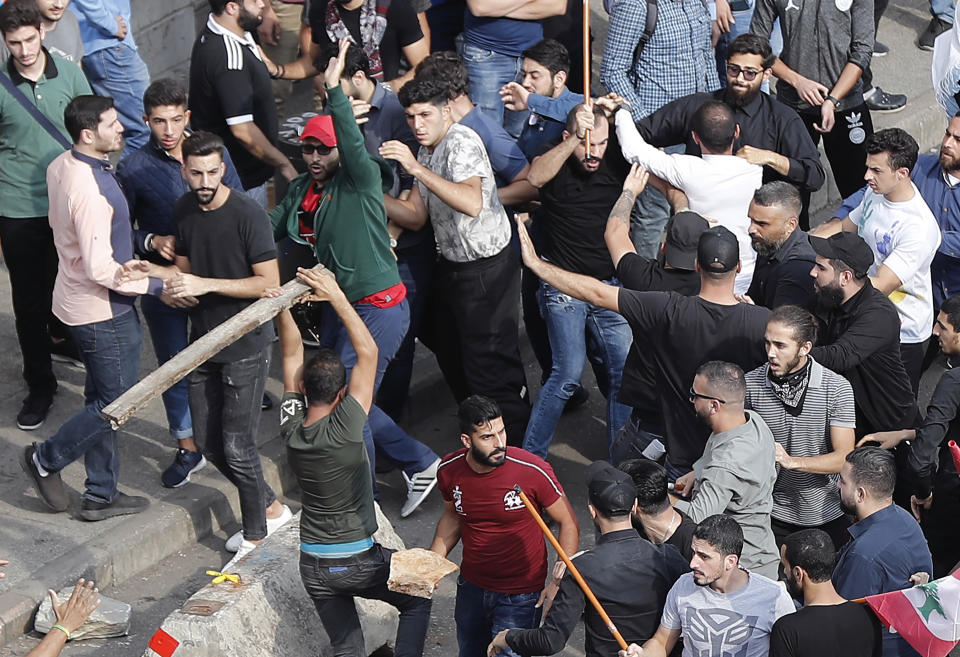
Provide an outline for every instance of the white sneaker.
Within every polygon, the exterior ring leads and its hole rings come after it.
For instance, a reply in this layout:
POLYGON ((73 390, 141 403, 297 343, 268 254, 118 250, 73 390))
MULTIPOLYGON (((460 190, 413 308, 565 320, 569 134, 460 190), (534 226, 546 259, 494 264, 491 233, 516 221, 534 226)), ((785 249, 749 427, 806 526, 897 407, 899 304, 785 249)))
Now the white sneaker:
POLYGON ((257 544, 242 539, 233 558, 222 567, 221 572, 225 573, 229 573, 232 568, 242 559, 248 555, 253 549, 257 547, 257 544))
MULTIPOLYGON (((293 514, 287 505, 283 505, 283 510, 281 515, 275 519, 267 518, 267 534, 268 536, 288 522, 292 518, 293 514)), ((242 530, 229 537, 225 544, 225 550, 229 552, 237 552, 242 542, 244 542, 242 530)))
POLYGON ((428 468, 409 477, 404 473, 402 473, 408 489, 408 495, 406 501, 401 510, 401 517, 405 518, 413 512, 424 500, 437 484, 437 468, 440 462, 438 457, 428 468))

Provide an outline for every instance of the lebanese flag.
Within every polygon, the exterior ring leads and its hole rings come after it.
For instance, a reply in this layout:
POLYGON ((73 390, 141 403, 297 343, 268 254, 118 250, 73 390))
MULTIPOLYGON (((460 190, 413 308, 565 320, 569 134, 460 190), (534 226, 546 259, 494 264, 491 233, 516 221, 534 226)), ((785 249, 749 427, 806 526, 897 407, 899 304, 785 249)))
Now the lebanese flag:
POLYGON ((866 602, 886 626, 897 632, 923 657, 945 657, 960 640, 960 568, 950 575, 926 584, 902 590, 866 597, 866 602))

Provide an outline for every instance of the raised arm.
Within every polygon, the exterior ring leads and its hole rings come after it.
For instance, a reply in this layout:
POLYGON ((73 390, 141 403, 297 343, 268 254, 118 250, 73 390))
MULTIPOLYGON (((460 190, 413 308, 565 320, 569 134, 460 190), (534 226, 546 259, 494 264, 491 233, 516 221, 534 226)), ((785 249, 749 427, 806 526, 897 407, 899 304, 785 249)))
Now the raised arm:
POLYGON ((595 122, 595 118, 591 109, 582 103, 577 109, 575 134, 570 134, 565 131, 566 136, 560 143, 541 155, 533 159, 527 178, 528 182, 538 189, 542 187, 555 177, 576 148, 583 140, 587 132, 593 129, 595 122))
POLYGON ((343 324, 357 357, 357 361, 350 374, 348 392, 362 407, 367 414, 372 406, 378 357, 378 347, 366 326, 346 297, 333 276, 328 270, 298 268, 297 277, 314 290, 315 300, 329 302, 343 324))
POLYGON ((618 266, 622 257, 629 253, 636 253, 636 249, 630 237, 630 216, 637 197, 645 188, 649 175, 645 169, 637 164, 633 164, 630 172, 624 182, 622 193, 609 214, 604 237, 614 267, 618 266))
POLYGON ((561 292, 591 304, 619 312, 619 288, 608 284, 591 277, 566 271, 539 258, 533 245, 526 228, 522 221, 518 219, 517 223, 524 264, 537 276, 543 281, 551 285, 561 292))

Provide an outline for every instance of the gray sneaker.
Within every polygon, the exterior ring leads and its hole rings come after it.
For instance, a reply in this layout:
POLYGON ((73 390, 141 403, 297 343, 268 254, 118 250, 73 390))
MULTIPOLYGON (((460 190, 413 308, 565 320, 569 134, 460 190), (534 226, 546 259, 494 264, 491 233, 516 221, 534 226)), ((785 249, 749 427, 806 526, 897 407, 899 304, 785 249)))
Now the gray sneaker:
POLYGON ((68 498, 59 472, 52 472, 45 476, 41 476, 34 462, 34 455, 36 451, 36 442, 25 448, 21 460, 21 467, 30 477, 42 501, 51 509, 58 512, 65 511, 69 504, 68 498))

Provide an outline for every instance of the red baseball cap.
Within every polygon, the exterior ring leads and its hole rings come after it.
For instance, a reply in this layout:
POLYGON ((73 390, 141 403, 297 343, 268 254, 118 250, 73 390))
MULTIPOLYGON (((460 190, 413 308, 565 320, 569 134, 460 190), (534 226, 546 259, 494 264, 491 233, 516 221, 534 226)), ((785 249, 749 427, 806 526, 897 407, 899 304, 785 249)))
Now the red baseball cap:
POLYGON ((308 138, 313 138, 318 140, 325 145, 329 147, 333 147, 337 146, 337 141, 332 117, 328 115, 319 115, 310 119, 305 126, 299 140, 301 142, 308 138))

